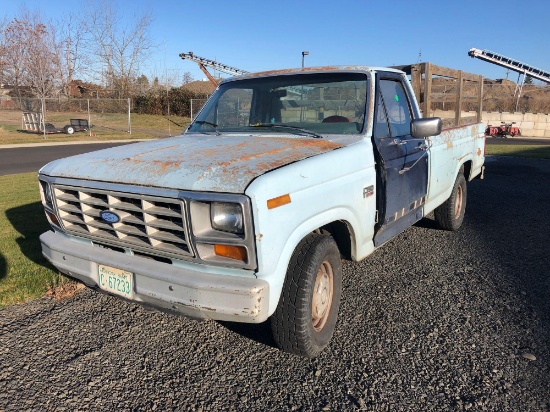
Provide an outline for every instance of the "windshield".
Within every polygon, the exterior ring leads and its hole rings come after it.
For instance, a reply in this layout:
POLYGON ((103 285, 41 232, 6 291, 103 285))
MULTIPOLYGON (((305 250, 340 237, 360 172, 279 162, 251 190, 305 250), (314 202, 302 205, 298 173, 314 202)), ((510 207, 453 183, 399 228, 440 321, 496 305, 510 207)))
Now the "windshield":
POLYGON ((191 132, 209 133, 232 132, 252 132, 260 130, 262 134, 269 133, 289 133, 313 137, 329 134, 358 134, 363 131, 367 94, 367 75, 363 73, 348 73, 332 72, 330 73, 286 75, 230 81, 221 85, 189 128, 191 132))

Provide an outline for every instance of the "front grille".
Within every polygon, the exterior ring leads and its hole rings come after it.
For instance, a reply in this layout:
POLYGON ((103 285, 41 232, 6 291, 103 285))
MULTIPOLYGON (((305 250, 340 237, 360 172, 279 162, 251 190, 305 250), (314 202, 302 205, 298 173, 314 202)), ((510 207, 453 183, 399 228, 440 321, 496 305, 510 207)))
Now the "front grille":
POLYGON ((61 222, 65 230, 70 233, 114 245, 118 245, 139 251, 144 251, 162 256, 180 257, 193 255, 189 246, 185 213, 185 207, 182 199, 176 199, 76 187, 55 185, 54 190, 54 195, 61 222), (102 219, 99 214, 104 211, 109 211, 117 214, 120 218, 119 222, 111 224, 102 219))

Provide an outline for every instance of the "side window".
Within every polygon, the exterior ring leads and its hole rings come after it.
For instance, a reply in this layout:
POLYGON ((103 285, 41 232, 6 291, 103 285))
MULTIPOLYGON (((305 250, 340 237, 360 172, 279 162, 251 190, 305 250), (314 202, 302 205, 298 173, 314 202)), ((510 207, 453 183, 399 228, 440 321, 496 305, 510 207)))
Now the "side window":
POLYGON ((402 83, 398 80, 388 79, 384 79, 379 81, 381 98, 386 109, 390 129, 392 137, 397 137, 410 135, 410 129, 411 115, 410 106, 404 89, 402 83))

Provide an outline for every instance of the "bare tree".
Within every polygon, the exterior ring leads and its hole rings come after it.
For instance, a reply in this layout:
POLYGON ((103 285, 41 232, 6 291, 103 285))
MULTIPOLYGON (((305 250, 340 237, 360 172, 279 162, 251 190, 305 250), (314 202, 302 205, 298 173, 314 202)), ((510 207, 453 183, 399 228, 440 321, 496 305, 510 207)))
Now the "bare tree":
POLYGON ((83 39, 82 31, 77 29, 78 22, 72 15, 64 21, 52 22, 45 22, 38 12, 32 12, 23 7, 18 15, 12 20, 0 27, 0 68, 3 80, 9 82, 14 86, 19 97, 23 97, 21 91, 24 87, 40 97, 45 97, 63 91, 68 95, 68 86, 73 79, 74 73, 80 70, 81 56, 80 50, 83 39))
POLYGON ((57 57, 55 53, 55 35, 51 27, 44 23, 39 13, 32 13, 24 7, 18 16, 9 22, 2 31, 1 45, 2 53, 2 76, 4 80, 14 86, 20 102, 24 89, 27 94, 32 93, 42 98, 50 95, 59 85, 57 73, 57 57))
POLYGON ((71 97, 71 88, 76 77, 86 77, 87 73, 86 68, 90 65, 91 61, 85 51, 86 43, 87 39, 86 34, 81 28, 84 22, 84 18, 78 15, 70 14, 53 23, 55 30, 57 40, 55 45, 58 64, 58 73, 64 95, 71 97))
POLYGON ((2 31, 1 48, 2 71, 3 81, 13 86, 19 98, 21 98, 21 86, 23 86, 26 69, 24 62, 27 46, 27 30, 24 30, 25 24, 17 19, 14 19, 5 25, 2 31))
POLYGON ((149 33, 152 17, 150 12, 135 16, 130 24, 124 25, 122 17, 117 14, 114 2, 107 0, 96 1, 88 0, 86 16, 86 29, 93 41, 93 53, 100 63, 101 67, 95 69, 102 72, 108 86, 112 87, 119 93, 119 97, 128 97, 131 89, 131 84, 138 76, 140 69, 151 53, 155 45, 149 33))
POLYGON ((0 22, 0 83, 5 83, 5 69, 6 63, 5 58, 7 51, 5 43, 5 30, 8 24, 7 18, 3 18, 0 22))
POLYGON ((194 79, 192 75, 189 71, 187 71, 183 73, 182 78, 182 84, 185 84, 183 85, 190 83, 194 81, 194 79))
POLYGON ((151 74, 155 80, 152 86, 153 89, 159 88, 164 89, 180 86, 182 77, 181 71, 177 69, 165 69, 162 71, 153 71, 151 74))
POLYGON ((149 81, 146 75, 142 74, 137 78, 136 83, 136 92, 141 95, 145 94, 149 89, 150 88, 149 81))
POLYGON ((60 90, 61 84, 58 77, 60 64, 59 57, 56 53, 56 38, 52 28, 38 20, 33 22, 20 23, 21 30, 25 31, 26 43, 26 53, 24 56, 24 63, 26 67, 26 83, 38 97, 44 98, 52 95, 60 90))

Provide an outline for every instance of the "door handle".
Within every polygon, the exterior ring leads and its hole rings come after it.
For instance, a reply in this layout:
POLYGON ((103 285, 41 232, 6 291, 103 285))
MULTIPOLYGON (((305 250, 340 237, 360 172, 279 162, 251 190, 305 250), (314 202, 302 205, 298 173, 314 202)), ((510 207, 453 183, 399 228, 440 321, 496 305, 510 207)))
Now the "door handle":
POLYGON ((426 151, 424 151, 420 157, 409 167, 405 167, 399 171, 400 176, 401 175, 410 170, 419 163, 420 160, 426 156, 428 152, 426 151))

